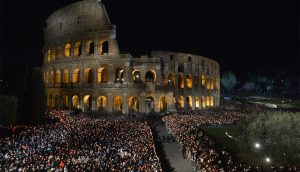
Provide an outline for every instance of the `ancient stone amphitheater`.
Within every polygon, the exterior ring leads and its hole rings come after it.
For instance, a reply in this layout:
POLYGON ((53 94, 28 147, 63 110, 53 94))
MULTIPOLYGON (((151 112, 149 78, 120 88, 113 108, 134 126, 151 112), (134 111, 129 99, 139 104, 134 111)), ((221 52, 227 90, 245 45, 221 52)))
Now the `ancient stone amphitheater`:
POLYGON ((204 109, 219 106, 220 84, 219 64, 214 60, 197 55, 182 53, 162 51, 154 51, 150 54, 135 58, 128 54, 120 54, 116 38, 116 26, 111 24, 104 6, 99 0, 81 0, 58 10, 51 14, 46 21, 47 25, 44 30, 44 39, 45 41, 43 51, 44 55, 43 68, 44 81, 46 86, 47 106, 59 108, 76 108, 85 111, 94 111, 121 112, 125 114, 132 112, 141 112, 146 113, 152 111, 158 112, 173 111, 180 109, 204 109))

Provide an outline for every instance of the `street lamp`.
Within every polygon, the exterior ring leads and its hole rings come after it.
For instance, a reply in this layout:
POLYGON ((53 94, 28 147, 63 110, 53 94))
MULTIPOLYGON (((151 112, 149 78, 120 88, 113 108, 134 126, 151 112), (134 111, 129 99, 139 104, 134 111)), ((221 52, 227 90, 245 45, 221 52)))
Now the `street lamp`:
POLYGON ((271 159, 268 157, 266 157, 265 160, 268 164, 269 163, 271 162, 271 159))
POLYGON ((254 146, 257 150, 258 149, 262 146, 257 142, 254 144, 254 146))

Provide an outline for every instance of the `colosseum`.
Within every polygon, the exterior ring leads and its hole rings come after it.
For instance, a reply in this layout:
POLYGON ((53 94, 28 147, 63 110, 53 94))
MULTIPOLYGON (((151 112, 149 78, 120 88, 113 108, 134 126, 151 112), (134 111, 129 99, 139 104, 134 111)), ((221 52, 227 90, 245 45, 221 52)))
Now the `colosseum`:
POLYGON ((215 107, 219 105, 220 90, 220 83, 219 64, 214 60, 194 54, 162 51, 153 51, 149 54, 138 57, 133 57, 129 54, 123 54, 119 52, 119 48, 116 39, 116 26, 111 24, 105 8, 103 4, 100 0, 81 0, 56 11, 49 16, 46 21, 46 26, 44 30, 43 67, 44 82, 46 87, 47 107, 82 109, 84 111, 121 112, 124 114, 135 112, 147 113, 153 111, 157 112, 174 111, 181 109, 185 109, 194 110, 215 107))

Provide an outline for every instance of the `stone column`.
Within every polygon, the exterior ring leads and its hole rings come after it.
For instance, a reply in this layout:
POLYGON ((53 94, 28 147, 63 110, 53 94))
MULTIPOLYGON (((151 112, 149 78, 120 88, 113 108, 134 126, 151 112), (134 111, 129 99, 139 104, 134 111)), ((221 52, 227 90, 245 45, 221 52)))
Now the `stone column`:
POLYGON ((95 111, 97 110, 97 103, 96 105, 97 101, 97 98, 95 94, 91 95, 91 97, 92 101, 91 99, 92 103, 92 110, 95 111))
POLYGON ((114 66, 111 64, 109 64, 107 69, 108 71, 108 83, 114 83, 115 75, 114 66))
POLYGON ((133 83, 133 79, 131 74, 130 63, 131 62, 125 62, 124 67, 125 65, 124 72, 124 83, 133 83))
POLYGON ((108 112, 112 112, 113 102, 113 100, 112 93, 107 93, 107 110, 108 112))
POLYGON ((123 93, 122 99, 123 109, 122 110, 123 114, 128 114, 128 97, 127 93, 123 93))
POLYGON ((140 105, 139 110, 141 112, 146 112, 146 108, 145 105, 146 107, 145 98, 145 92, 142 92, 139 97, 139 107, 140 105))

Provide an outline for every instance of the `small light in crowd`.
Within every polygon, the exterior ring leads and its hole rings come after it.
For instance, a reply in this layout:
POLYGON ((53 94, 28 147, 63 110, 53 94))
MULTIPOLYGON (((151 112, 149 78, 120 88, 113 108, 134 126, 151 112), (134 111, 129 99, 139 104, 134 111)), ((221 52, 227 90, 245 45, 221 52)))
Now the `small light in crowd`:
POLYGON ((139 75, 136 75, 137 78, 139 78, 139 75))
POLYGON ((265 160, 267 163, 271 162, 271 159, 268 157, 266 157, 265 160))
POLYGON ((256 149, 258 149, 262 146, 258 143, 255 143, 254 145, 256 149))

